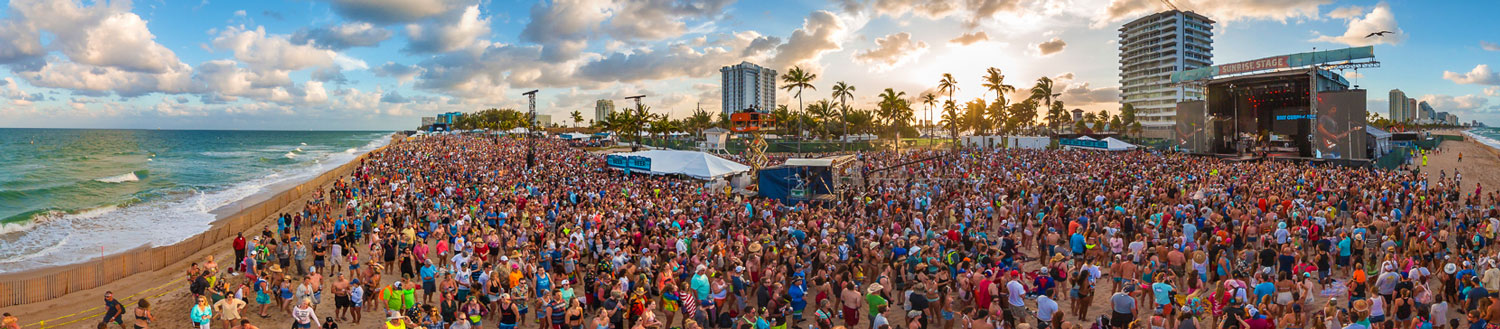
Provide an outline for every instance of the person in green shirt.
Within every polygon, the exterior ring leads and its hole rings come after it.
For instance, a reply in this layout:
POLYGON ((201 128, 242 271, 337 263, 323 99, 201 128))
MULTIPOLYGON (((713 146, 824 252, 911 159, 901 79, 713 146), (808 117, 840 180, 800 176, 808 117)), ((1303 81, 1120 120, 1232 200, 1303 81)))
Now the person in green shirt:
POLYGON ((874 319, 878 314, 881 307, 888 305, 888 300, 879 294, 883 288, 879 283, 873 283, 867 288, 866 301, 868 305, 868 312, 871 319, 874 319))

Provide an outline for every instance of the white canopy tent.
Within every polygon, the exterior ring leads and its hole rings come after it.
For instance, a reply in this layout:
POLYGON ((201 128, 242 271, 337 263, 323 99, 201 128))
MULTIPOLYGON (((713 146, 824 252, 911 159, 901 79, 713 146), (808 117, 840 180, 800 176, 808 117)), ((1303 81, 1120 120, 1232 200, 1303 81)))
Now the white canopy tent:
POLYGON ((1103 140, 1108 144, 1107 150, 1112 151, 1119 151, 1132 150, 1137 148, 1138 146, 1116 139, 1113 137, 1109 137, 1103 140))
POLYGON ((643 172, 656 175, 679 174, 700 179, 714 179, 750 171, 749 166, 725 159, 708 153, 693 151, 665 150, 651 150, 645 151, 612 154, 608 156, 610 167, 622 170, 628 169, 634 172, 643 172))

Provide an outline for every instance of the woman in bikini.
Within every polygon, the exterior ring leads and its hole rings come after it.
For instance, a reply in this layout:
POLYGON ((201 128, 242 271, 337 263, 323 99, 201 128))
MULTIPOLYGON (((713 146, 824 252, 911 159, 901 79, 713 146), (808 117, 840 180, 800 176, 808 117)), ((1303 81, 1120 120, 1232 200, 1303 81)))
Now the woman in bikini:
POLYGON ((154 321, 154 316, 150 310, 150 303, 145 299, 143 298, 138 301, 138 307, 134 311, 134 329, 144 329, 148 328, 151 322, 154 321))

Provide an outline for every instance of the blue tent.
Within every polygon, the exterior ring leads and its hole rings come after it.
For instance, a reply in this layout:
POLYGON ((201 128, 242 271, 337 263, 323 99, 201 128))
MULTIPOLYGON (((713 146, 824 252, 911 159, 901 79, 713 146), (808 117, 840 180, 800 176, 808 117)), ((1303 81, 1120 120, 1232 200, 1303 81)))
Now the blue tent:
POLYGON ((760 170, 758 182, 760 196, 778 200, 784 204, 793 205, 809 199, 813 196, 823 194, 830 194, 833 184, 832 171, 827 167, 795 166, 776 166, 760 170))

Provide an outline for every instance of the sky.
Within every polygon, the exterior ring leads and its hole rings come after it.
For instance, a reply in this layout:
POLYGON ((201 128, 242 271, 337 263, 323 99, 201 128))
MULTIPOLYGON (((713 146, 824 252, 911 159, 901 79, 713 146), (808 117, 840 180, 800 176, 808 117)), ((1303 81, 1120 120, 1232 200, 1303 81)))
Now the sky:
MULTIPOLYGON (((561 124, 572 110, 592 121, 594 101, 644 94, 652 110, 683 118, 697 108, 716 113, 720 108, 719 67, 750 61, 783 72, 796 65, 818 75, 803 102, 830 98, 832 84, 843 81, 856 87, 851 105, 870 109, 883 89, 892 88, 912 96, 934 91, 942 73, 953 73, 959 84, 956 99, 992 98, 979 84, 986 67, 1001 68, 1007 83, 1024 90, 1042 76, 1055 78, 1067 108, 1114 111, 1119 107, 1118 28, 1126 21, 1166 9, 1161 0, 564 0, 542 1, 476 0, 167 0, 117 1, 11 0, 0 7, 0 127, 73 128, 338 130, 415 129, 421 117, 451 111, 470 112, 487 108, 525 108, 525 91, 538 90, 537 110, 561 124)), ((1386 114, 1388 90, 1398 88, 1462 119, 1500 125, 1500 22, 1492 20, 1500 1, 1175 0, 1174 5, 1215 19, 1213 53, 1216 65, 1304 51, 1373 45, 1381 67, 1342 72, 1368 92, 1369 111, 1386 114), (1385 38, 1364 38, 1369 31, 1395 31, 1385 38)), ((778 103, 797 105, 790 92, 778 92, 778 103)))

